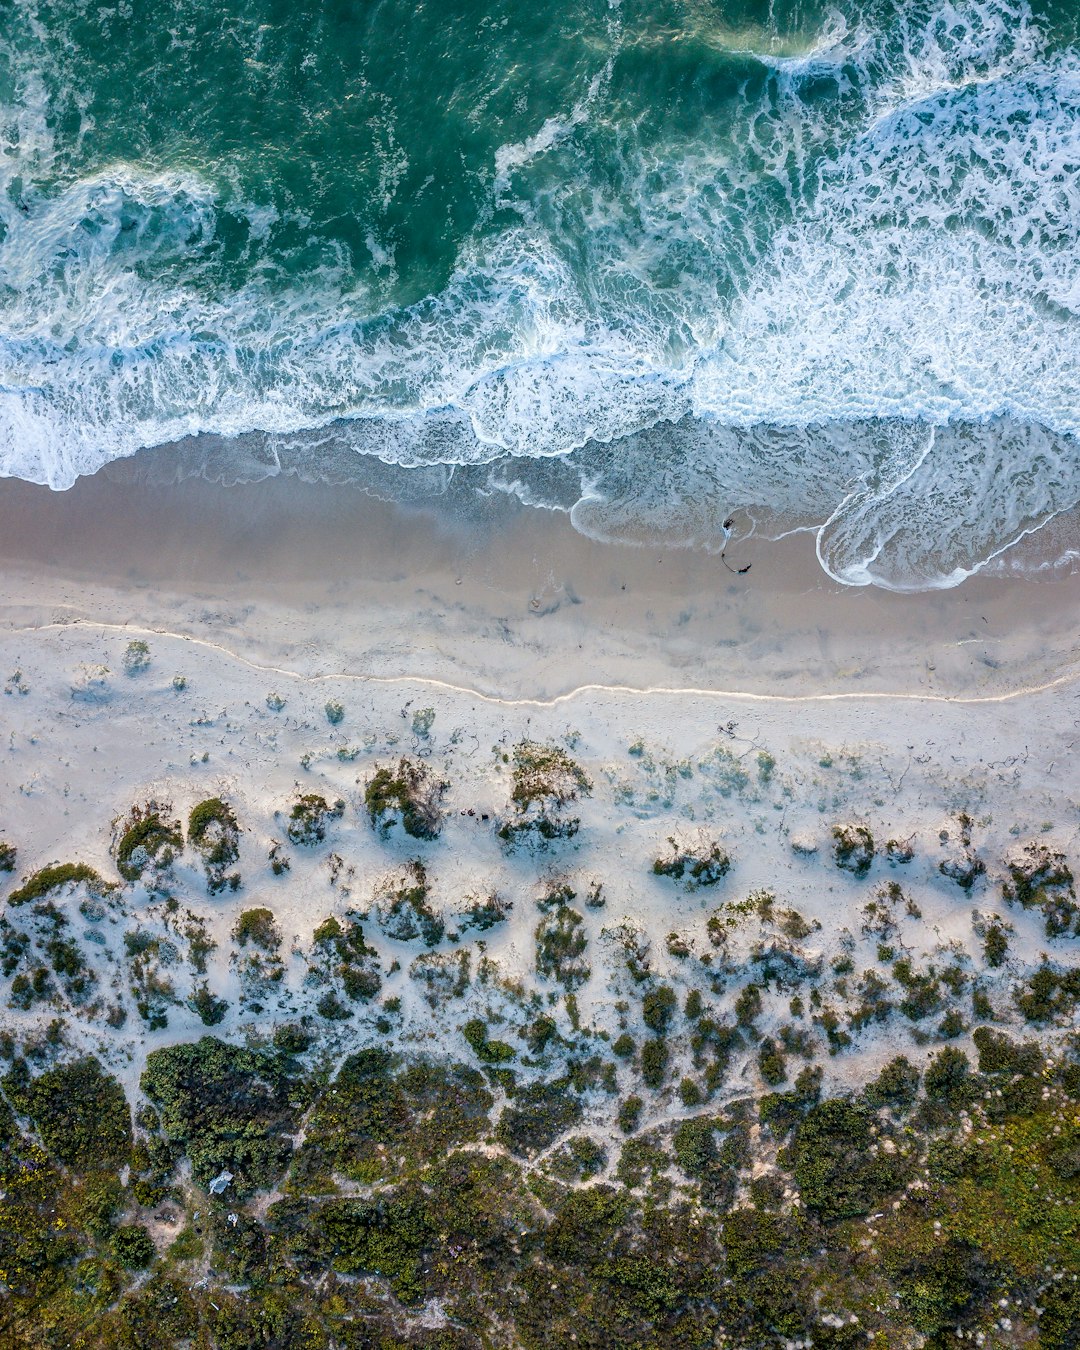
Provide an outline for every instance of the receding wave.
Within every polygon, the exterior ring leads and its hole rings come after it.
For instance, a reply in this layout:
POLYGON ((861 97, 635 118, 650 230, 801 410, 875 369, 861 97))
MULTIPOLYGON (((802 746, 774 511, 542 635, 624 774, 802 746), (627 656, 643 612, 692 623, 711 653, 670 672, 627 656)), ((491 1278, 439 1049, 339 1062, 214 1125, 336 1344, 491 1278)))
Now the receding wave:
POLYGON ((421 105, 379 104, 369 176, 343 185, 344 159, 301 192, 281 167, 262 186, 246 145, 181 154, 163 130, 153 149, 121 161, 95 140, 94 70, 71 69, 54 8, 51 29, 24 0, 0 73, 0 472, 60 488, 146 447, 177 444, 174 470, 234 479, 286 471, 338 481, 395 470, 393 492, 437 492, 464 469, 478 488, 569 511, 577 528, 600 537, 716 548, 736 510, 762 530, 816 529, 823 568, 845 584, 920 588, 954 584, 1080 499, 1080 59, 1059 15, 1008 0, 945 4, 909 0, 822 11, 815 23, 769 29, 696 15, 679 42, 667 41, 632 5, 582 14, 594 38, 572 56, 561 108, 503 116, 482 154, 460 133, 459 229, 427 245, 415 228, 430 193, 421 105))

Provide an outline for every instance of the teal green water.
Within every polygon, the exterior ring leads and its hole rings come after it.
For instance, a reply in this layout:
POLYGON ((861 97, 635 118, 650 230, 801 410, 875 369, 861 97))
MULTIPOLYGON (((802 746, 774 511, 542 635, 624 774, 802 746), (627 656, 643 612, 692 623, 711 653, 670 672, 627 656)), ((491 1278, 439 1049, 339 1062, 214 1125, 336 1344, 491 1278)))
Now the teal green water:
POLYGON ((121 456, 195 435, 275 437, 315 474, 325 429, 355 457, 405 465, 499 465, 500 485, 543 499, 541 460, 579 465, 575 520, 583 530, 715 542, 731 509, 826 527, 823 563, 843 581, 942 585, 1080 498, 1080 71, 1075 4, 1008 0, 874 0, 870 3, 495 3, 175 3, 0 0, 0 472, 63 486, 121 456))

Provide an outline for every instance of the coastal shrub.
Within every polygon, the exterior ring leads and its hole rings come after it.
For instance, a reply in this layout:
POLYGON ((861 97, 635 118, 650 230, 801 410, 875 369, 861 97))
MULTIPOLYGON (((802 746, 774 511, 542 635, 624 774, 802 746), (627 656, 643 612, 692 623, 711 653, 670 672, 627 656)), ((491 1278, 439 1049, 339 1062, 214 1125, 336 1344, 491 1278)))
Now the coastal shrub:
POLYGON ((846 824, 833 827, 832 831, 834 860, 837 867, 850 872, 857 877, 861 878, 869 872, 875 855, 875 841, 869 828, 860 824, 846 824))
POLYGON ((350 1055, 311 1111, 293 1173, 294 1178, 310 1178, 330 1170, 364 1183, 391 1177, 443 1157, 448 1150, 477 1141, 488 1129, 493 1098, 478 1070, 457 1062, 418 1058, 410 1060, 374 1046, 350 1055))
POLYGON ((100 898, 111 888, 95 870, 87 865, 70 863, 47 866, 34 873, 8 896, 8 906, 17 907, 31 902, 45 899, 56 891, 82 884, 86 886, 91 895, 100 898))
POLYGON ((364 801, 372 826, 382 838, 386 838, 398 823, 408 836, 422 840, 434 840, 440 834, 442 826, 442 799, 449 785, 436 779, 423 761, 402 757, 395 768, 379 767, 365 787, 364 801))
POLYGON ((122 658, 122 666, 126 675, 133 677, 146 671, 149 667, 151 662, 149 645, 143 640, 135 639, 128 643, 122 658))
POLYGON ((1029 977, 1025 985, 1018 986, 1014 993, 1014 1000, 1018 1010, 1027 1021, 1038 1024, 1044 1024, 1072 1016, 1080 998, 1080 969, 1057 970, 1045 961, 1029 977))
POLYGON ((149 801, 142 806, 135 805, 118 825, 115 846, 116 869, 126 881, 137 881, 148 866, 163 869, 169 867, 183 847, 183 835, 179 821, 173 818, 171 807, 166 803, 149 801))
MULTIPOLYGON (((347 914, 340 920, 332 915, 314 930, 312 949, 315 969, 325 978, 338 980, 347 996, 352 1000, 369 1001, 377 995, 382 986, 378 953, 365 939, 363 925, 355 915, 347 914)), ((325 1004, 319 1008, 320 1015, 332 1018, 338 1013, 344 1018, 352 1015, 338 1001, 332 990, 324 996, 325 1004)))
POLYGON ((239 873, 227 875, 227 870, 237 862, 239 857, 239 826, 231 806, 220 798, 211 798, 198 803, 190 812, 188 822, 188 841, 202 858, 210 895, 220 893, 227 884, 234 890, 240 885, 239 873))
POLYGON ((620 1104, 617 1119, 619 1127, 627 1135, 635 1132, 639 1124, 644 1105, 643 1100, 639 1095, 629 1095, 620 1104))
POLYGON ((276 950, 280 947, 282 939, 272 911, 264 907, 243 910, 234 925, 232 936, 239 946, 243 947, 249 943, 268 952, 276 950))
POLYGON ((587 981, 591 973, 589 965, 583 958, 587 945, 587 935, 583 927, 582 914, 567 905, 563 905, 542 918, 535 931, 535 962, 538 975, 559 981, 566 989, 576 989, 587 981))
POLYGON ((271 1184, 283 1172, 293 1148, 289 1136, 296 1132, 297 1111, 292 1099, 292 1083, 276 1054, 229 1045, 210 1036, 196 1042, 166 1047, 149 1053, 140 1082, 141 1090, 159 1112, 165 1137, 185 1147, 197 1183, 203 1187, 223 1171, 232 1172, 234 1192, 240 1196, 271 1184))
POLYGON ((641 1055, 641 1073, 644 1084, 655 1091, 664 1085, 669 1058, 669 1049, 664 1038, 656 1037, 645 1041, 641 1055))
POLYGON ((787 1078, 787 1067, 785 1058, 780 1048, 773 1039, 767 1037, 760 1044, 757 1059, 759 1071, 765 1083, 771 1086, 777 1086, 787 1078))
POLYGON ((563 1134, 574 1128, 581 1120, 583 1113, 581 1102, 571 1089, 568 1078, 534 1082, 519 1090, 511 1103, 504 1107, 494 1131, 496 1140, 517 1157, 527 1158, 547 1149, 563 1134))
POLYGON ((1008 934, 1000 922, 994 921, 987 927, 984 939, 984 958, 988 966, 992 968, 997 968, 1004 964, 1008 953, 1009 943, 1008 934))
POLYGON ((14 871, 17 855, 17 850, 15 846, 10 844, 3 840, 0 840, 0 873, 10 873, 14 871))
POLYGON ((419 858, 407 863, 403 872, 397 877, 387 878, 376 893, 375 908, 380 926, 387 937, 404 942, 420 939, 429 947, 437 945, 443 938, 445 931, 445 921, 428 903, 429 890, 426 867, 419 858))
POLYGON ((468 948, 452 952, 432 952, 419 954, 409 965, 409 976, 422 987, 425 999, 433 1009, 443 1006, 448 1002, 461 997, 469 987, 471 975, 471 956, 468 948))
POLYGON ((567 1182, 587 1181, 605 1169, 607 1162, 607 1151, 603 1145, 588 1135, 574 1135, 569 1138, 552 1153, 547 1161, 548 1168, 554 1175, 567 1182))
POLYGON ((309 793, 300 795, 291 808, 286 828, 288 838, 294 845, 312 847, 325 840, 328 823, 332 820, 340 819, 346 806, 343 799, 338 799, 331 805, 319 794, 309 793))
POLYGON ((334 726, 338 725, 343 721, 345 713, 344 706, 340 701, 331 699, 325 705, 324 711, 327 721, 334 726))
POLYGON ((646 992, 642 1001, 642 1016, 646 1027, 660 1037, 666 1035, 677 1006, 677 999, 674 991, 670 986, 662 984, 646 992))
POLYGON ((866 1085, 863 1095, 868 1104, 875 1108, 887 1106, 896 1114, 904 1114, 913 1106, 917 1098, 920 1080, 919 1070, 904 1056, 899 1054, 883 1067, 877 1078, 866 1085))
POLYGON ((113 1256, 122 1267, 131 1270, 143 1270, 150 1265, 156 1254, 155 1244, 144 1225, 130 1224, 119 1227, 113 1234, 111 1244, 113 1256))
POLYGON ((945 1047, 932 1059, 923 1076, 923 1086, 926 1097, 930 1102, 941 1103, 955 1109, 964 1106, 970 1099, 976 1087, 972 1080, 970 1060, 963 1051, 953 1047, 945 1047))
POLYGON ((874 1116, 869 1109, 854 1099, 835 1098, 823 1101, 812 1107, 796 1127, 794 1141, 781 1155, 781 1164, 792 1171, 804 1205, 827 1222, 865 1214, 885 1196, 902 1184, 902 1170, 898 1159, 872 1152, 874 1116))
POLYGON ((462 1034, 482 1063, 489 1064, 497 1064, 504 1063, 516 1057, 516 1052, 512 1046, 503 1041, 489 1038, 487 1032, 487 1024, 481 1017, 475 1017, 466 1022, 461 1028, 462 1034))
POLYGON ((1073 875, 1062 853, 1053 851, 1040 843, 1032 842, 1007 861, 1009 880, 1003 883, 1003 895, 1007 901, 1019 903, 1024 909, 1038 909, 1044 916, 1046 937, 1054 938, 1072 934, 1080 936, 1080 907, 1077 903, 1073 875))
POLYGON ((763 1005, 760 985, 750 981, 743 989, 735 1000, 734 1009, 738 1025, 745 1028, 750 1028, 762 1013, 763 1005))
POLYGON ((96 1169, 119 1169, 127 1159, 132 1137, 130 1111, 124 1090, 116 1078, 104 1071, 99 1061, 91 1055, 48 1070, 18 1089, 14 1083, 4 1082, 8 1095, 22 1112, 32 1119, 45 1147, 56 1160, 80 1172, 96 1169))
POLYGON ((714 841, 699 848, 682 847, 672 835, 667 841, 671 852, 666 856, 657 856, 652 865, 652 874, 680 881, 685 880, 688 889, 715 885, 727 874, 731 866, 730 856, 718 842, 714 841))
POLYGON ((544 844, 573 837, 580 827, 580 818, 567 814, 567 808, 581 797, 591 795, 592 785, 584 771, 561 747, 524 740, 514 747, 512 759, 512 779, 509 814, 498 829, 499 838, 509 844, 526 841, 544 844))
POLYGON ((224 1021, 225 1015, 230 1009, 226 1000, 211 993, 205 981, 194 990, 188 1001, 188 1006, 197 1016, 204 1027, 216 1027, 218 1023, 224 1021))
POLYGON ((469 897, 466 907, 459 915, 458 926, 464 932, 472 929, 482 933, 505 921, 513 907, 513 903, 502 896, 499 892, 493 890, 483 895, 469 897))

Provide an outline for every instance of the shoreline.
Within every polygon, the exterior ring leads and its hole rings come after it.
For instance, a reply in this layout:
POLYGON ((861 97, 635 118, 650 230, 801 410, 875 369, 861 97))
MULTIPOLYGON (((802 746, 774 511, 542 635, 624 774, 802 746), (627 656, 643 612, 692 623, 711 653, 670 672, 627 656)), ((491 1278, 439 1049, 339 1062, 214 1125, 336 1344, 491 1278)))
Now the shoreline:
POLYGON ((529 509, 504 500, 472 503, 468 519, 451 507, 428 510, 387 503, 359 492, 278 479, 228 488, 196 479, 170 485, 118 482, 99 474, 63 494, 10 479, 0 483, 0 624, 7 633, 77 618, 212 640, 253 661, 306 674, 357 673, 437 680, 489 696, 549 701, 589 685, 807 697, 843 693, 991 697, 1064 681, 1077 661, 1071 634, 1080 624, 1080 577, 975 577, 953 590, 909 594, 839 586, 820 572, 810 533, 772 541, 735 537, 728 547, 732 562, 751 571, 733 576, 716 554, 595 542, 577 533, 564 514, 529 509))

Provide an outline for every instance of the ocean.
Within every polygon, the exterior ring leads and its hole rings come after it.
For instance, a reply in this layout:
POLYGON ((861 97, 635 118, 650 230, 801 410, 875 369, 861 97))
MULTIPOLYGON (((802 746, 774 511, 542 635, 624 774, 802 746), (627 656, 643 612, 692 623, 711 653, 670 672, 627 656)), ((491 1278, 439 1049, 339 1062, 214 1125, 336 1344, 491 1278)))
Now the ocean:
POLYGON ((168 473, 236 481, 285 472, 415 499, 460 487, 562 512, 593 538, 720 549, 732 528, 773 535, 812 529, 823 569, 839 582, 904 590, 953 586, 1080 501, 1080 9, 1073 0, 741 0, 571 0, 545 7, 518 0, 463 0, 458 5, 350 0, 0 1, 0 473, 59 488, 154 446, 168 473))

